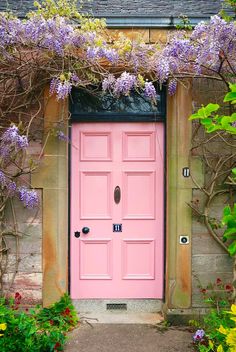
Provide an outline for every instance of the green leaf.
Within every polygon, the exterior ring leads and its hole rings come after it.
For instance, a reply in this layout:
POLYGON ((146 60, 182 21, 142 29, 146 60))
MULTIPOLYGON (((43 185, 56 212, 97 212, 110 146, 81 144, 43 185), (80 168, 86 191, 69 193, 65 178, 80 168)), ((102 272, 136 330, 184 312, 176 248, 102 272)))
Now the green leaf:
POLYGON ((233 92, 236 92, 236 84, 229 83, 230 90, 233 92))
POLYGON ((203 118, 205 119, 201 119, 201 124, 204 125, 212 125, 212 119, 210 118, 203 118))
POLYGON ((209 117, 212 113, 213 112, 217 111, 219 109, 219 105, 217 104, 213 104, 212 103, 208 104, 205 108, 204 106, 198 110, 198 111, 199 118, 205 118, 209 117))
POLYGON ((206 106, 206 110, 208 114, 212 114, 211 113, 216 111, 218 110, 220 106, 217 104, 210 103, 206 106))
POLYGON ((224 232, 223 237, 226 239, 232 239, 236 240, 236 227, 232 227, 234 228, 229 228, 224 232))
POLYGON ((228 102, 231 101, 236 100, 236 92, 230 92, 226 94, 224 98, 224 102, 228 102))
POLYGON ((217 104, 209 103, 206 107, 202 106, 197 112, 198 113, 192 114, 189 118, 190 120, 197 119, 204 119, 208 118, 211 114, 219 109, 219 105, 217 104))
POLYGON ((226 206, 223 210, 223 215, 226 216, 231 214, 231 210, 230 206, 226 206))
POLYGON ((236 253, 236 241, 234 241, 229 245, 228 249, 228 253, 229 251, 230 256, 234 256, 236 253))
POLYGON ((235 112, 231 114, 231 122, 235 122, 236 120, 236 113, 235 112))
POLYGON ((190 115, 189 120, 199 119, 199 114, 197 113, 193 113, 195 114, 190 115))
POLYGON ((231 121, 231 116, 223 116, 221 119, 221 123, 223 128, 228 127, 228 126, 231 121))
POLYGON ((212 123, 212 125, 208 127, 207 125, 206 127, 207 133, 211 133, 217 130, 221 129, 221 127, 216 125, 213 125, 212 123))

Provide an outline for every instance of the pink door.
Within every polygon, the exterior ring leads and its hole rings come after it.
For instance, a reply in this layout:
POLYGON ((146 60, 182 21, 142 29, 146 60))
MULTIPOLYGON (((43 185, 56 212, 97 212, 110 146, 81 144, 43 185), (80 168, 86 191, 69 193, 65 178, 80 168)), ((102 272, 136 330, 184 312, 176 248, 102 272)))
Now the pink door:
POLYGON ((162 298, 163 292, 163 196, 164 192, 163 177, 163 169, 164 129, 162 123, 81 123, 73 125, 72 130, 71 233, 71 295, 73 299, 112 298, 162 298))

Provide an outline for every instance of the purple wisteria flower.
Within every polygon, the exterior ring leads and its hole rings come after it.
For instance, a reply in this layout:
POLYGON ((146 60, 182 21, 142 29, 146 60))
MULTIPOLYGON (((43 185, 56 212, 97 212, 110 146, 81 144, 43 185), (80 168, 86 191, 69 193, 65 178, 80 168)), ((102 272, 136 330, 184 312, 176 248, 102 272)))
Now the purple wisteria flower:
POLYGON ((163 83, 164 82, 168 79, 170 72, 170 68, 169 61, 170 61, 168 57, 160 57, 158 61, 156 63, 155 68, 155 72, 159 81, 159 82, 163 83))
POLYGON ((7 191, 8 195, 12 197, 13 196, 14 196, 17 190, 17 186, 15 182, 13 181, 9 181, 7 185, 7 191))
POLYGON ((63 99, 67 98, 71 91, 72 87, 72 82, 68 80, 64 80, 62 81, 58 78, 54 78, 51 80, 50 87, 50 93, 51 95, 55 93, 57 97, 57 100, 63 99))
POLYGON ((114 94, 118 96, 121 95, 129 95, 130 91, 137 86, 137 77, 125 71, 125 72, 122 73, 120 77, 116 79, 116 81, 114 85, 114 94))
POLYGON ((7 50, 13 45, 26 45, 48 50, 59 56, 63 56, 66 50, 71 47, 76 48, 80 47, 87 42, 90 42, 91 38, 87 35, 86 36, 80 31, 72 26, 67 19, 56 15, 54 18, 46 19, 42 16, 36 15, 31 18, 24 21, 14 18, 8 18, 4 16, 1 16, 0 21, 0 51, 6 56, 8 55, 7 50))
POLYGON ((1 170, 0 172, 0 186, 1 188, 5 187, 7 183, 7 179, 5 175, 1 170))
POLYGON ((19 131, 17 126, 14 125, 10 127, 3 133, 1 142, 3 143, 15 145, 18 149, 24 149, 28 147, 28 140, 26 136, 22 135, 19 134, 19 131))
POLYGON ((28 140, 26 136, 22 135, 19 134, 19 131, 17 126, 14 125, 10 127, 2 134, 0 144, 0 158, 4 161, 6 161, 15 157, 18 152, 26 150, 28 146, 28 140))
POLYGON ((56 90, 57 96, 58 101, 59 99, 63 99, 67 98, 71 91, 72 87, 72 83, 69 81, 66 80, 62 82, 59 82, 56 90))
POLYGON ((91 60, 95 60, 104 58, 108 60, 109 62, 113 64, 117 63, 119 59, 119 55, 117 51, 113 48, 101 47, 91 46, 87 48, 87 58, 91 60))
POLYGON ((115 64, 117 63, 119 59, 119 55, 117 51, 113 48, 105 48, 102 53, 103 57, 105 57, 110 63, 115 64))
POLYGON ((54 94, 55 92, 56 94, 57 88, 57 87, 60 81, 59 79, 54 77, 54 79, 53 77, 50 83, 50 95, 54 94))
POLYGON ((193 340, 195 343, 198 342, 202 341, 205 335, 205 331, 202 329, 198 329, 200 330, 197 330, 193 336, 193 340))
POLYGON ((69 141, 69 137, 68 136, 64 134, 65 133, 61 131, 57 131, 57 136, 59 140, 67 142, 69 141))
POLYGON ((26 187, 22 186, 23 187, 19 187, 17 191, 19 200, 23 202, 24 206, 27 208, 32 209, 38 206, 39 204, 39 200, 37 192, 35 190, 27 189, 26 187))
MULTIPOLYGON (((12 48, 18 48, 22 46, 50 52, 50 57, 57 56, 66 57, 79 52, 82 56, 83 64, 86 59, 91 65, 98 64, 97 60, 103 59, 108 60, 111 65, 115 65, 120 62, 127 64, 136 73, 145 71, 155 73, 155 79, 161 83, 166 82, 173 77, 184 74, 198 75, 211 74, 215 75, 222 74, 230 78, 236 70, 236 26, 233 21, 227 22, 218 16, 213 16, 209 22, 200 22, 194 29, 191 34, 181 31, 170 35, 167 45, 163 46, 149 45, 138 41, 131 44, 127 50, 122 50, 122 44, 117 46, 102 39, 99 47, 97 38, 101 39, 96 31, 82 31, 71 24, 68 19, 58 16, 48 19, 36 15, 24 21, 15 18, 2 15, 0 19, 0 54, 9 61, 13 52, 12 48)), ((117 96, 121 94, 128 95, 131 90, 137 86, 135 75, 124 72, 114 83, 114 92, 117 96)), ((52 80, 50 91, 56 93, 58 99, 64 99, 70 93, 72 85, 79 85, 79 81, 70 77, 63 81, 56 79, 52 80)), ((111 89, 111 85, 106 78, 103 84, 104 90, 111 89)), ((173 94, 175 82, 170 87, 169 93, 173 94)))
POLYGON ((0 188, 3 194, 9 196, 14 196, 17 188, 16 183, 9 178, 0 170, 0 188))
POLYGON ((11 142, 10 143, 18 138, 18 127, 14 125, 10 127, 3 133, 2 137, 2 141, 6 143, 7 143, 11 142))
POLYGON ((175 94, 177 87, 177 80, 173 79, 171 79, 168 85, 168 91, 169 95, 173 96, 175 94))
POLYGON ((79 84, 80 80, 80 79, 77 75, 76 73, 72 73, 71 78, 71 80, 75 86, 76 85, 79 84))
POLYGON ((157 97, 157 93, 155 88, 152 82, 145 82, 144 92, 144 96, 151 100, 155 102, 157 97))
POLYGON ((99 47, 88 47, 87 52, 87 58, 92 60, 95 59, 99 58, 99 47))
POLYGON ((115 77, 113 76, 115 75, 110 74, 103 80, 102 84, 102 88, 104 92, 108 90, 112 90, 114 86, 114 84, 116 81, 115 77))

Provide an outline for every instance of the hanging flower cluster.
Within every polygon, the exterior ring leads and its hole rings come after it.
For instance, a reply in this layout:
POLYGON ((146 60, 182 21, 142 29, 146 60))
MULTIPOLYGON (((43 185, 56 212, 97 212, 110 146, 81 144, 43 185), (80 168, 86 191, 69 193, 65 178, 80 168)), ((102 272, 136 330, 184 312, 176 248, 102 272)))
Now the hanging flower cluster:
POLYGON ((10 127, 2 134, 0 142, 0 159, 5 165, 10 159, 15 158, 15 156, 21 151, 25 151, 28 146, 28 140, 26 136, 22 135, 19 134, 19 132, 18 128, 14 125, 10 127))
POLYGON ((39 201, 37 193, 35 190, 31 190, 26 188, 27 187, 22 186, 17 189, 18 196, 20 200, 24 205, 26 207, 31 209, 36 207, 39 205, 39 201))
POLYGON ((29 208, 33 208, 39 205, 39 201, 38 196, 36 190, 31 190, 22 185, 18 187, 14 179, 14 174, 9 173, 7 168, 9 164, 13 163, 14 166, 17 162, 17 158, 27 149, 29 143, 27 137, 23 135, 20 135, 18 127, 12 124, 2 135, 0 141, 0 186, 1 194, 7 197, 17 196, 19 200, 23 203, 25 207, 29 208))
POLYGON ((198 24, 190 34, 182 30, 170 36, 167 45, 163 46, 150 45, 140 41, 135 42, 123 37, 113 40, 109 38, 98 20, 83 20, 83 24, 80 28, 72 24, 69 19, 56 15, 50 18, 45 18, 38 13, 24 21, 5 15, 0 15, 0 54, 5 63, 13 60, 16 54, 16 48, 38 49, 47 54, 47 73, 49 80, 51 76, 51 93, 55 93, 58 99, 65 99, 70 93, 73 86, 87 86, 102 82, 103 90, 109 90, 117 96, 121 94, 129 94, 132 89, 143 89, 146 96, 154 101, 156 95, 154 86, 149 82, 140 87, 137 78, 139 74, 147 78, 152 77, 151 81, 157 81, 161 84, 169 81, 169 92, 172 96, 176 91, 178 77, 185 75, 198 75, 211 74, 215 76, 225 74, 230 78, 230 74, 235 74, 236 66, 235 60, 236 50, 236 25, 232 22, 227 22, 218 16, 213 16, 208 23, 202 22, 198 24), (124 72, 120 74, 114 73, 118 67, 124 67, 124 72), (72 74, 78 79, 73 78, 72 74), (62 74, 65 78, 61 79, 62 74))

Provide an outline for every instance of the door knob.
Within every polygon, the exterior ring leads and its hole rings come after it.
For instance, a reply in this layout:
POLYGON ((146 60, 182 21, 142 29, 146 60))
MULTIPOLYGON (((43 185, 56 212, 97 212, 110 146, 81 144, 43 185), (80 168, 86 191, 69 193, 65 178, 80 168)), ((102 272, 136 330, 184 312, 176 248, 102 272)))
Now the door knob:
POLYGON ((83 234, 88 234, 90 231, 91 230, 87 227, 83 227, 82 230, 83 234))
POLYGON ((79 231, 75 231, 74 236, 77 238, 81 237, 80 236, 80 232, 79 231))

